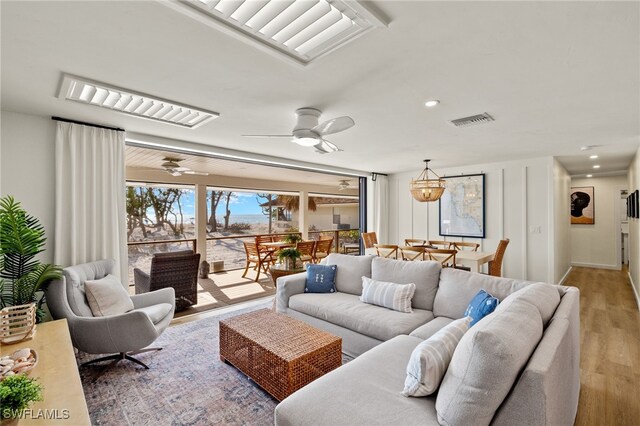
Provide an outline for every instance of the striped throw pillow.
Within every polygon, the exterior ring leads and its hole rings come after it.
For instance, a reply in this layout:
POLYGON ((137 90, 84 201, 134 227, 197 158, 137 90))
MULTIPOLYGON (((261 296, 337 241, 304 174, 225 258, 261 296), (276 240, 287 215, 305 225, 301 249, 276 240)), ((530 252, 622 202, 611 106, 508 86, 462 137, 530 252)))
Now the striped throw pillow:
POLYGON ((364 276, 362 277, 363 289, 360 299, 362 302, 379 306, 406 313, 412 313, 411 302, 416 287, 414 283, 404 284, 398 284, 389 282, 377 281, 364 276))
POLYGON ((472 318, 466 317, 452 322, 441 329, 428 339, 419 344, 412 353, 407 368, 407 374, 402 395, 417 397, 430 395, 438 389, 450 363, 457 345, 465 333, 469 329, 472 318))

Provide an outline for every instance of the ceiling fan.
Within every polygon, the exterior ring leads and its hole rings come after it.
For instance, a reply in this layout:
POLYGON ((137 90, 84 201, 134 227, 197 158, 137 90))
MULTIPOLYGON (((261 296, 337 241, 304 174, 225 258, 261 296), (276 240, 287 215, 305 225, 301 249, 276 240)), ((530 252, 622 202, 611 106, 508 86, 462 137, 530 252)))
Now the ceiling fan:
POLYGON ((322 154, 343 151, 334 144, 324 139, 325 135, 341 132, 350 128, 356 124, 351 117, 345 116, 332 119, 319 123, 319 118, 321 114, 320 110, 313 108, 301 108, 296 111, 297 122, 291 134, 285 135, 241 135, 245 137, 276 138, 291 138, 291 141, 305 147, 314 147, 317 152, 322 154))
POLYGON ((339 184, 338 185, 339 190, 342 191, 352 188, 349 180, 340 180, 339 184))
POLYGON ((194 171, 186 167, 180 166, 179 162, 184 160, 177 158, 169 157, 165 157, 161 165, 161 169, 165 171, 173 176, 180 176, 184 174, 191 175, 207 175, 210 173, 194 171))

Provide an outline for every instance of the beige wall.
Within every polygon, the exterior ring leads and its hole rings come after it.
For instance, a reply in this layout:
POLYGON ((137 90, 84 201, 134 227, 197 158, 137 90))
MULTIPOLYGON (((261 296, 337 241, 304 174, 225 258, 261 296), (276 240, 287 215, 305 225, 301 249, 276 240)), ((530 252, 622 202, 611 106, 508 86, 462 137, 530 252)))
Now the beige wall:
POLYGON ((620 191, 628 188, 627 176, 614 176, 610 177, 586 178, 572 178, 571 187, 594 186, 594 203, 595 225, 571 224, 571 265, 599 268, 614 269, 621 270, 620 191))
POLYGON ((553 249, 552 255, 554 260, 554 283, 561 283, 570 269, 571 259, 570 248, 571 250, 570 229, 570 205, 568 201, 570 198, 571 177, 563 166, 554 158, 553 163, 553 249))
POLYGON ((55 123, 51 119, 37 116, 0 110, 2 124, 0 134, 1 155, 0 162, 0 195, 13 195, 30 214, 38 218, 45 228, 47 239, 45 250, 40 256, 41 261, 53 262, 54 221, 55 203, 55 123))
MULTIPOLYGON (((640 308, 640 223, 640 219, 629 219, 629 276, 631 278, 639 308, 640 308)), ((640 190, 640 148, 635 156, 628 171, 628 179, 627 183, 629 192, 637 190, 640 190)))

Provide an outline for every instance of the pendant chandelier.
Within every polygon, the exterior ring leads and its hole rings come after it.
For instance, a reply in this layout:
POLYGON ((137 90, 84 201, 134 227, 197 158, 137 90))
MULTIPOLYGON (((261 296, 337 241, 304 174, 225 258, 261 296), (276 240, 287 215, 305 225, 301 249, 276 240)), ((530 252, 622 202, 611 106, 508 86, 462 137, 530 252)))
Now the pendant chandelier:
POLYGON ((429 202, 436 201, 440 199, 445 189, 445 180, 441 178, 432 170, 428 166, 430 160, 424 160, 426 165, 425 168, 416 180, 412 180, 411 183, 410 191, 414 199, 420 202, 429 202), (429 179, 428 173, 431 172, 436 178, 429 179))

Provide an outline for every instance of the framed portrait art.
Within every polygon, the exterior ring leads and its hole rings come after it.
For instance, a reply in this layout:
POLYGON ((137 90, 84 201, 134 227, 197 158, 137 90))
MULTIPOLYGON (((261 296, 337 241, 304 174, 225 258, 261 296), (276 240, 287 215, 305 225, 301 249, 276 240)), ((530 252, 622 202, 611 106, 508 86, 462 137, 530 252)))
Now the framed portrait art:
POLYGON ((572 187, 571 190, 570 200, 571 208, 571 224, 595 224, 594 187, 572 187))

